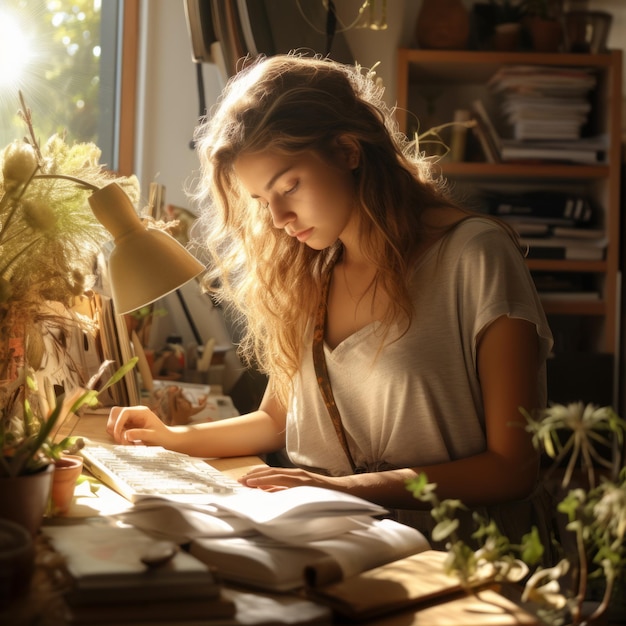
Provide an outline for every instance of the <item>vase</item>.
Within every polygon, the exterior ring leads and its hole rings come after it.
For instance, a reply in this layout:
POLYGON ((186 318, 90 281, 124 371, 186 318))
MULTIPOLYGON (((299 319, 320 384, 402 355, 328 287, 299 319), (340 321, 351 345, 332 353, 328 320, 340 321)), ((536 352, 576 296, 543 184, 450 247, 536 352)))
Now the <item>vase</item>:
POLYGON ((462 0, 423 0, 422 6, 418 15, 416 26, 416 36, 419 47, 427 49, 463 49, 467 47, 470 31, 470 15, 462 0))
POLYGON ((82 471, 83 465, 83 461, 82 457, 75 455, 65 455, 55 461, 51 492, 50 505, 50 512, 53 516, 60 515, 65 515, 68 511, 73 500, 76 483, 82 471))
POLYGON ((0 518, 15 522, 25 527, 32 536, 36 535, 43 521, 50 495, 54 469, 54 464, 49 464, 46 468, 33 474, 23 475, 12 477, 0 477, 0 518))

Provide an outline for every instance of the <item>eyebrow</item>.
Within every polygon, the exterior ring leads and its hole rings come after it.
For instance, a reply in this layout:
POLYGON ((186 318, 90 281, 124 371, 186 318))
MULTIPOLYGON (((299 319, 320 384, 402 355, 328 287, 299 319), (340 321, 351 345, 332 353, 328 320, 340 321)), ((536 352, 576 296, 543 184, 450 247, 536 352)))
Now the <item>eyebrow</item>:
MULTIPOLYGON (((263 190, 267 191, 271 190, 277 180, 287 172, 294 167, 291 163, 284 168, 273 175, 265 186, 263 190)), ((255 195, 251 195, 251 199, 257 199, 261 196, 255 195)))

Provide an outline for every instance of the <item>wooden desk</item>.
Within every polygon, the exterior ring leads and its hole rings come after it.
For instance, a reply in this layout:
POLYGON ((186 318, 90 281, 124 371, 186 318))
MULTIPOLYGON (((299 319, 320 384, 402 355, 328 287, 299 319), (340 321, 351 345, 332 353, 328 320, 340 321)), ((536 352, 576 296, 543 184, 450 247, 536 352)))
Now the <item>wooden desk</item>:
MULTIPOLYGON (((96 442, 113 443, 113 439, 106 432, 107 413, 103 411, 96 413, 86 413, 79 419, 71 424, 64 425, 59 431, 58 437, 65 437, 70 431, 75 436, 83 437, 96 442)), ((265 463, 259 456, 246 456, 244 457, 238 457, 218 459, 211 460, 211 465, 233 478, 237 478, 246 473, 250 468, 265 463)))
MULTIPOLYGON (((366 622, 370 626, 537 626, 535 619, 495 592, 489 591, 485 602, 473 597, 463 596, 400 612, 366 622)), ((337 624, 350 623, 329 617, 327 609, 320 609, 298 594, 273 594, 241 589, 224 584, 224 593, 237 603, 238 617, 234 624, 337 624)), ((75 523, 77 518, 94 517, 122 512, 133 505, 105 486, 100 486, 94 494, 89 487, 89 482, 77 485, 74 501, 65 518, 51 519, 48 523, 75 523)), ((75 426, 72 434, 101 442, 112 442, 111 438, 106 432, 107 413, 85 414, 75 426)), ((259 457, 252 456, 211 460, 211 464, 224 473, 235 478, 240 476, 251 467, 264 463, 259 457)), ((65 436, 70 425, 58 434, 65 436)))

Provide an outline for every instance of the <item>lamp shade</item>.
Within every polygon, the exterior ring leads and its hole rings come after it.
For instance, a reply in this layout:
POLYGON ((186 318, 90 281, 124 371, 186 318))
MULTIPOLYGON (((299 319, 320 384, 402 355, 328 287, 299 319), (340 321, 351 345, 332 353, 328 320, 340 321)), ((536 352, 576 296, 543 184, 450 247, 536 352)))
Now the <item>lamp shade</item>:
POLYGON ((117 183, 112 183, 90 195, 89 203, 94 215, 113 236, 115 246, 108 259, 109 274, 114 305, 117 313, 125 314, 149 304, 175 290, 204 271, 204 266, 172 236, 156 228, 146 227, 138 216, 130 199, 117 183))

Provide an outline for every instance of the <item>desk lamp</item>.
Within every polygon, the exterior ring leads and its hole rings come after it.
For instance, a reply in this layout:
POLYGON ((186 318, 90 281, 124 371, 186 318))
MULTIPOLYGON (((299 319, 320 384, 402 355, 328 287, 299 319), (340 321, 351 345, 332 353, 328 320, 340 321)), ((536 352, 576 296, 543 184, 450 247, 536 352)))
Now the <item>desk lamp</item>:
POLYGON ((94 215, 113 237, 115 246, 110 255, 108 263, 113 303, 118 314, 125 314, 147 305, 179 288, 198 275, 206 268, 174 238, 164 231, 144 225, 137 214, 130 199, 117 183, 112 183, 92 193, 88 200, 94 215))

